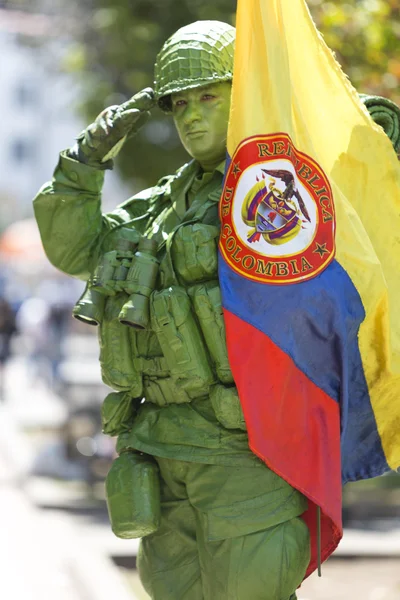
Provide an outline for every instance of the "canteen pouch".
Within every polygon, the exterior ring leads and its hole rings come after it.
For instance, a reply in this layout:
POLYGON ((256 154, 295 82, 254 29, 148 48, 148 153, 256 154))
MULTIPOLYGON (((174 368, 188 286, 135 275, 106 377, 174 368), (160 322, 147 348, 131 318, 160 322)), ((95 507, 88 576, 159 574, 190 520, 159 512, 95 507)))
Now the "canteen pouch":
POLYGON ((190 297, 204 337, 215 367, 218 378, 223 384, 230 384, 234 383, 233 377, 229 363, 226 342, 224 317, 223 316, 221 296, 219 285, 217 281, 212 281, 191 287, 188 291, 190 297))
POLYGON ((139 538, 149 535, 158 529, 160 522, 160 494, 159 471, 156 461, 148 455, 129 451, 124 451, 113 463, 105 482, 107 506, 112 530, 116 536, 124 539, 139 538))
POLYGON ((216 279, 218 271, 218 260, 217 249, 219 234, 219 228, 212 225, 207 225, 198 223, 182 226, 174 234, 171 246, 171 256, 175 272, 185 285, 212 279, 216 279))
POLYGON ((118 317, 122 307, 129 297, 126 293, 122 292, 112 297, 107 297, 102 321, 99 326, 100 363, 103 383, 118 391, 129 391, 132 397, 142 397, 143 390, 142 377, 141 373, 135 366, 133 358, 137 356, 136 337, 135 331, 131 327, 121 324, 118 317))
POLYGON ((141 399, 133 399, 129 392, 112 392, 104 399, 101 409, 102 431, 105 434, 113 437, 130 430, 137 412, 141 399))
POLYGON ((156 333, 172 378, 178 387, 188 394, 190 400, 208 395, 210 386, 214 380, 213 374, 209 363, 205 345, 191 309, 191 302, 185 290, 177 285, 164 290, 153 292, 151 297, 150 308, 152 329, 156 333))
POLYGON ((246 425, 241 404, 239 398, 237 390, 235 387, 225 387, 218 384, 212 388, 210 395, 211 403, 217 419, 226 429, 237 429, 246 430, 246 425))

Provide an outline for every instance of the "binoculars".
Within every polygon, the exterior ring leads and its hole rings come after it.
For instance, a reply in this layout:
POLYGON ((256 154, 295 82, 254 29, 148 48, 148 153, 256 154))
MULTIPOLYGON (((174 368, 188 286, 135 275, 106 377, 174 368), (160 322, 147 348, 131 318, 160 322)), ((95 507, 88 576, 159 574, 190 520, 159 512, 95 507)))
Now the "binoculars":
POLYGON ((156 241, 148 238, 141 238, 137 246, 137 231, 134 239, 120 238, 116 243, 115 249, 104 254, 101 258, 82 296, 78 301, 73 310, 73 316, 79 320, 90 325, 99 325, 102 319, 106 298, 113 296, 120 292, 124 292, 129 295, 127 302, 123 305, 118 317, 121 323, 140 330, 148 328, 149 320, 149 296, 154 289, 158 273, 159 263, 156 257, 158 245, 156 241))

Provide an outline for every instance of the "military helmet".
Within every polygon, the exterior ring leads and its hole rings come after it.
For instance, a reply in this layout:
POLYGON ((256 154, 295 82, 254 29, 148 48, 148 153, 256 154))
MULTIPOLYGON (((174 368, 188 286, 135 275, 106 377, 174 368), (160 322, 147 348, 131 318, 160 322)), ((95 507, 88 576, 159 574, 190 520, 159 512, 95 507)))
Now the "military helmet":
POLYGON ((166 41, 157 57, 155 67, 155 91, 156 99, 161 109, 165 112, 171 112, 171 94, 185 90, 220 82, 233 80, 233 64, 235 33, 235 27, 219 21, 198 21, 180 29, 166 41))

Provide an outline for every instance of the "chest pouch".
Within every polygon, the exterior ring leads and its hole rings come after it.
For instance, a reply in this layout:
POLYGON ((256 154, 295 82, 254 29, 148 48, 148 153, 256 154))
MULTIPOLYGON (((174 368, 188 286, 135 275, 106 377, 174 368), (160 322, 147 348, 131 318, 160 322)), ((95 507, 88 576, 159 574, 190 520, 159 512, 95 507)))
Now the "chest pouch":
POLYGON ((156 333, 172 378, 178 388, 187 393, 189 399, 193 399, 208 395, 210 387, 214 379, 207 355, 207 350, 200 331, 193 314, 189 297, 183 287, 173 286, 165 290, 154 292, 151 297, 150 309, 152 329, 156 333))
POLYGON ((217 248, 219 233, 219 228, 212 225, 207 225, 200 223, 196 223, 183 226, 178 229, 173 237, 170 250, 174 269, 180 280, 184 283, 191 284, 217 278, 218 264, 217 248))
POLYGON ((191 287, 188 291, 190 297, 208 349, 215 367, 218 378, 223 384, 233 384, 233 378, 228 359, 225 332, 225 325, 223 315, 220 289, 217 281, 211 281, 203 284, 199 284, 191 287))
POLYGON ((156 334, 149 330, 140 330, 136 332, 136 337, 138 357, 133 358, 136 366, 143 373, 144 377, 163 378, 167 377, 170 374, 161 348, 156 334))
POLYGON ((99 327, 100 362, 103 382, 117 391, 129 391, 132 397, 141 397, 143 392, 142 374, 135 366, 134 359, 137 355, 136 334, 134 329, 120 323, 119 316, 122 306, 126 303, 128 296, 125 292, 120 292, 114 296, 106 298, 102 320, 99 327))

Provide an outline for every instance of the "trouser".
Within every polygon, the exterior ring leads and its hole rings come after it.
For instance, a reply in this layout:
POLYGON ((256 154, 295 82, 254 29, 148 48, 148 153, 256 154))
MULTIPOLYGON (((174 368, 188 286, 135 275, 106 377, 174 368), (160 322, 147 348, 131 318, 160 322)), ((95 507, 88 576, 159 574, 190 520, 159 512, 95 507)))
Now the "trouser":
POLYGON ((280 478, 271 479, 269 470, 262 465, 258 468, 209 465, 157 458, 161 475, 162 518, 160 528, 154 533, 142 539, 138 559, 138 569, 143 586, 153 600, 296 600, 295 592, 303 579, 310 557, 308 528, 299 516, 306 509, 306 499, 280 478))

